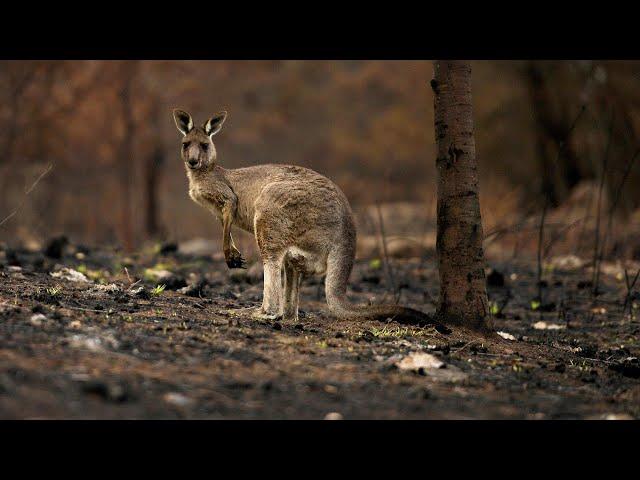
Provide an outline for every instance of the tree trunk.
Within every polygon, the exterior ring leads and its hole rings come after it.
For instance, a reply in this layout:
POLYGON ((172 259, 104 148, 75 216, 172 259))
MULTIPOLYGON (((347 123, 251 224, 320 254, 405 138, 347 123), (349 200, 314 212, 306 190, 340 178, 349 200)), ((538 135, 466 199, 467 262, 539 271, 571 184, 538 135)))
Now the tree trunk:
POLYGON ((120 95, 124 135, 121 142, 119 160, 120 181, 122 190, 121 202, 121 238, 126 251, 132 251, 135 243, 132 217, 133 191, 132 176, 134 171, 133 166, 135 156, 134 151, 135 122, 133 110, 133 84, 137 73, 138 61, 124 61, 122 66, 123 70, 123 81, 120 95))
POLYGON ((147 109, 147 118, 144 123, 151 126, 151 137, 150 135, 151 149, 147 156, 144 166, 144 192, 145 204, 144 213, 145 219, 144 221, 147 238, 156 239, 166 236, 166 231, 160 220, 160 214, 158 193, 158 189, 162 176, 162 171, 165 158, 164 148, 161 135, 158 133, 162 131, 162 125, 161 118, 164 118, 162 114, 161 104, 158 99, 149 95, 148 100, 150 104, 147 109))
POLYGON ((553 207, 557 207, 569 197, 572 189, 586 176, 587 172, 582 171, 579 159, 573 147, 570 136, 572 119, 568 113, 569 109, 564 105, 559 105, 555 102, 550 90, 549 82, 545 78, 546 72, 534 61, 530 61, 524 71, 529 96, 534 116, 537 151, 540 167, 540 176, 542 180, 541 191, 542 197, 553 207), (558 148, 562 148, 562 156, 558 155, 558 148))
POLYGON ((431 84, 434 91, 435 131, 438 152, 436 162, 438 182, 437 201, 437 251, 440 282, 440 296, 438 314, 444 321, 475 329, 487 329, 488 304, 484 268, 483 237, 478 190, 478 177, 473 127, 471 87, 471 67, 468 61, 434 61, 434 78, 431 84))
POLYGON ((153 238, 164 234, 164 230, 160 225, 158 199, 158 186, 160 179, 161 168, 164 160, 164 154, 161 147, 156 146, 148 158, 144 176, 145 174, 145 224, 147 236, 153 238))

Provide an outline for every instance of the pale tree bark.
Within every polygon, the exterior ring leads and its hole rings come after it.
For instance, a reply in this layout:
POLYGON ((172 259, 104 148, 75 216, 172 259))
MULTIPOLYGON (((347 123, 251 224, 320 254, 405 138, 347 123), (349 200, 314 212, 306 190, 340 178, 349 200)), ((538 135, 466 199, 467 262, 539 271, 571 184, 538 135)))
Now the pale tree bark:
POLYGON ((468 61, 434 61, 434 78, 431 83, 434 93, 435 132, 437 145, 437 252, 440 282, 439 316, 447 322, 475 329, 488 329, 488 308, 484 268, 483 237, 478 190, 478 174, 475 149, 471 87, 471 67, 468 61))

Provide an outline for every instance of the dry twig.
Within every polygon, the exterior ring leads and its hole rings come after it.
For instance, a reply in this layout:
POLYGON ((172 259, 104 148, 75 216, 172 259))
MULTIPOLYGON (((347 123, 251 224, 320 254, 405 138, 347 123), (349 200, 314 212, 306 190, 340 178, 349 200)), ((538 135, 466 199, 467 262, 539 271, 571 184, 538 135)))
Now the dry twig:
POLYGON ((0 222, 0 226, 4 225, 5 223, 18 213, 18 212, 23 206, 26 202, 28 196, 34 189, 37 185, 53 168, 53 164, 49 164, 47 168, 43 171, 30 187, 27 189, 23 198, 19 205, 7 216, 2 220, 0 222))

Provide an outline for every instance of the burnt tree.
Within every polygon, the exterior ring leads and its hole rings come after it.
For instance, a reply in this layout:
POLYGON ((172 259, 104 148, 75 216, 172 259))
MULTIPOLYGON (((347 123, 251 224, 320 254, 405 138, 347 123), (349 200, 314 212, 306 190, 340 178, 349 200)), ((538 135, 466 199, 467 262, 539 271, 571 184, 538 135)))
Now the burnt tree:
POLYGON ((488 306, 484 268, 483 235, 478 190, 478 174, 475 149, 471 87, 471 67, 468 61, 434 61, 434 77, 431 83, 434 93, 434 113, 437 148, 437 252, 440 282, 440 294, 438 314, 444 321, 474 329, 487 330, 488 306))

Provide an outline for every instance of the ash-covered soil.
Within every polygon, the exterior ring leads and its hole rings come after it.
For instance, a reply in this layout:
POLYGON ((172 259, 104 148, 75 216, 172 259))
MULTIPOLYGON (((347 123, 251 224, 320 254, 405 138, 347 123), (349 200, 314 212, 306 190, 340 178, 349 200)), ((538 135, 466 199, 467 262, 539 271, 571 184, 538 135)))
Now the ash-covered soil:
MULTIPOLYGON (((599 296, 594 302, 588 282, 592 271, 575 259, 546 265, 541 299, 537 299, 536 262, 519 261, 489 265, 497 271, 489 277, 494 329, 503 333, 483 337, 457 329, 446 335, 429 328, 408 327, 392 322, 350 322, 333 319, 327 313, 321 279, 305 279, 300 304, 305 313, 298 324, 255 320, 245 311, 231 313, 227 310, 259 306, 262 291, 261 272, 256 265, 245 271, 228 271, 221 258, 179 253, 170 244, 129 257, 112 251, 75 246, 53 241, 43 253, 0 247, 0 417, 4 419, 47 418, 111 418, 372 419, 484 419, 640 418, 640 325, 634 317, 636 294, 627 302, 633 315, 622 315, 627 291, 620 267, 605 265, 599 296)), ((394 288, 400 291, 400 303, 433 313, 439 285, 434 258, 392 261, 392 279, 380 260, 359 261, 351 278, 349 296, 355 303, 394 301, 394 288)))

